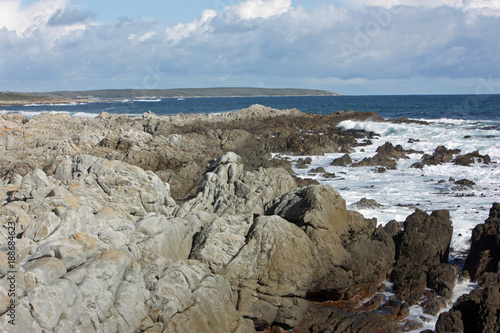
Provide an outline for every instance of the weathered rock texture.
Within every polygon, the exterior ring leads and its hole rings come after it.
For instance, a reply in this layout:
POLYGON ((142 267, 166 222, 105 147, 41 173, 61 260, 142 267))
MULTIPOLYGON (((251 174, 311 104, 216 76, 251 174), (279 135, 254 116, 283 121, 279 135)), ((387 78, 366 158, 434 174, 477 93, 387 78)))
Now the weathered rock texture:
POLYGON ((453 306, 451 310, 440 315, 436 328, 436 333, 461 332, 481 332, 494 333, 500 331, 500 203, 494 203, 484 224, 477 225, 473 230, 470 252, 465 263, 464 270, 468 271, 472 280, 479 282, 480 286, 467 295, 461 296, 453 306))
POLYGON ((398 247, 396 251, 396 262, 390 278, 394 283, 394 292, 399 299, 413 305, 418 303, 424 295, 426 288, 433 289, 436 295, 428 302, 429 312, 433 313, 443 307, 450 298, 457 278, 460 272, 459 267, 447 264, 452 233, 452 226, 448 211, 435 211, 430 215, 418 209, 404 221, 404 230, 399 236, 398 247), (434 304, 443 298, 442 305, 434 304))
POLYGON ((324 115, 305 114, 297 110, 277 110, 258 105, 232 113, 202 115, 198 114, 166 116, 160 117, 148 112, 141 117, 132 118, 122 115, 104 113, 95 119, 75 118, 61 114, 56 115, 42 114, 30 119, 15 114, 0 115, 0 174, 11 178, 16 174, 23 176, 35 169, 40 169, 50 176, 64 159, 83 154, 125 162, 156 173, 163 181, 170 184, 172 197, 178 200, 184 200, 195 194, 202 180, 208 162, 232 150, 243 158, 245 168, 250 171, 260 167, 282 166, 291 172, 290 162, 270 159, 270 153, 283 153, 295 155, 304 155, 331 153, 357 145, 356 138, 368 137, 373 134, 355 130, 343 131, 335 125, 348 118, 382 120, 376 113, 340 112, 324 115))
MULTIPOLYGON (((255 106, 245 111, 215 116, 158 117, 149 113, 135 119, 105 113, 95 119, 82 119, 61 115, 41 115, 30 120, 14 115, 0 115, 0 226, 0 326, 3 331, 14 332, 253 332, 274 327, 307 329, 311 331, 352 332, 367 330, 394 332, 397 322, 408 316, 408 305, 421 300, 423 289, 430 288, 441 298, 447 299, 456 277, 455 267, 446 264, 451 228, 448 213, 439 211, 431 215, 418 211, 407 219, 403 232, 395 222, 384 228, 378 227, 376 222, 346 208, 345 200, 329 186, 311 185, 300 188, 290 173, 290 162, 270 159, 270 152, 302 154, 349 151, 358 138, 369 138, 370 134, 357 131, 342 132, 333 125, 347 118, 376 119, 376 115, 351 112, 321 116, 255 106), (397 297, 384 302, 375 292, 389 275, 394 280, 397 297), (15 243, 16 298, 8 296, 11 276, 8 252, 9 241, 15 243), (9 325, 8 308, 12 298, 16 307, 16 326, 9 325)), ((392 160, 405 157, 402 150, 386 143, 378 153, 392 160)), ((441 303, 438 297, 428 297, 429 309, 438 309, 441 303)))

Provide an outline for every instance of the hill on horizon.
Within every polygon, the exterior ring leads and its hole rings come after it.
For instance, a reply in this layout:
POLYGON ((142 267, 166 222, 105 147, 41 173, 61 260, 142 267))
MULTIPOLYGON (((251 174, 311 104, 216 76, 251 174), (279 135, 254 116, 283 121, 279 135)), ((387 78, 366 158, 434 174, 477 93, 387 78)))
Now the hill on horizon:
POLYGON ((222 87, 218 88, 190 88, 168 89, 110 89, 82 91, 61 91, 42 93, 35 93, 35 94, 53 98, 73 99, 82 98, 113 99, 118 98, 150 98, 209 97, 241 97, 264 96, 334 96, 340 94, 324 90, 285 88, 264 88, 242 87, 222 87))

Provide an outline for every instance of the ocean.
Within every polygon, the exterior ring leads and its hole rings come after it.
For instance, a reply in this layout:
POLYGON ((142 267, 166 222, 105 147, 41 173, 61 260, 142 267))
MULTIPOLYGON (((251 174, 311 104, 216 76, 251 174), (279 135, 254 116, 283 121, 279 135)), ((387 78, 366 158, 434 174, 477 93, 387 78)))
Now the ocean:
MULTIPOLYGON (((293 168, 300 177, 313 178, 324 184, 329 184, 342 195, 349 208, 362 198, 373 199, 379 204, 380 208, 359 210, 366 218, 376 218, 380 226, 392 220, 402 221, 417 208, 429 212, 439 209, 445 209, 450 211, 454 229, 451 247, 451 261, 462 264, 469 247, 472 229, 487 218, 493 202, 500 202, 500 95, 413 95, 408 96, 344 96, 203 98, 123 100, 124 101, 60 105, 35 105, 0 107, 0 113, 19 113, 31 118, 41 112, 62 112, 81 117, 94 117, 103 112, 140 116, 147 110, 159 115, 230 112, 246 108, 253 104, 259 104, 279 109, 296 108, 303 112, 326 114, 340 110, 373 111, 386 119, 405 118, 428 121, 429 125, 413 123, 389 123, 345 121, 338 126, 348 129, 364 129, 379 134, 370 146, 359 147, 350 155, 354 162, 373 156, 377 148, 387 142, 402 145, 404 149, 432 154, 438 146, 443 145, 449 149, 458 149, 464 154, 476 151, 491 158, 490 164, 476 163, 467 166, 456 165, 451 162, 419 169, 409 167, 421 159, 422 153, 408 154, 409 158, 398 161, 397 169, 380 173, 374 172, 375 167, 342 167, 329 165, 334 159, 344 154, 338 153, 321 156, 311 156, 312 162, 308 169, 293 168), (329 173, 334 173, 336 178, 327 178, 309 171, 321 166, 329 173), (472 187, 461 186, 454 181, 466 179, 475 183, 472 187)), ((411 308, 410 316, 424 325, 422 329, 433 328, 437 317, 425 316, 417 305, 411 308)), ((456 287, 455 298, 472 288, 474 284, 464 284, 456 287)), ((298 157, 289 156, 293 161, 298 157)))
POLYGON ((63 112, 78 116, 95 116, 103 112, 132 115, 140 115, 148 110, 158 115, 168 115, 180 113, 186 114, 193 113, 214 113, 236 111, 247 107, 253 104, 259 104, 279 109, 285 109, 296 108, 303 112, 325 114, 340 110, 373 111, 385 118, 397 118, 438 119, 442 118, 498 121, 500 112, 500 95, 417 95, 399 96, 337 96, 251 97, 197 98, 179 98, 123 100, 106 102, 58 105, 34 105, 6 106, 0 107, 0 113, 14 112, 23 114, 29 117, 41 112, 63 112))

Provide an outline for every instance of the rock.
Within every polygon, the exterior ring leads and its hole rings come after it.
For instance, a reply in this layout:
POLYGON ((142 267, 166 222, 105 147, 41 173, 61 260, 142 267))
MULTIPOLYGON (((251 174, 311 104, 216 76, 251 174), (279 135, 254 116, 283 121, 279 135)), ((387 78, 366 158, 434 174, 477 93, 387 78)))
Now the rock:
POLYGON ((326 171, 323 167, 319 167, 317 168, 312 169, 311 168, 310 173, 326 173, 326 171))
POLYGON ((368 157, 359 162, 355 163, 351 165, 352 167, 373 166, 380 166, 389 169, 393 170, 397 168, 397 160, 403 158, 407 158, 406 154, 404 150, 401 145, 397 145, 395 148, 391 143, 387 142, 385 144, 377 148, 377 153, 372 157, 368 157))
POLYGON ((461 296, 454 304, 452 308, 449 312, 445 312, 440 315, 436 325, 436 333, 459 332, 485 332, 492 333, 500 331, 499 317, 500 301, 500 293, 498 285, 494 287, 482 288, 475 288, 471 293, 461 296))
POLYGON ((202 263, 192 260, 177 262, 167 267, 152 285, 152 296, 148 304, 157 321, 163 324, 165 332, 253 332, 254 330, 251 324, 243 319, 235 309, 232 292, 229 283, 222 276, 213 274, 202 263))
POLYGON ((432 267, 448 261, 449 249, 453 229, 448 211, 435 211, 430 215, 418 209, 412 215, 408 216, 404 224, 404 230, 401 236, 399 245, 396 251, 396 262, 393 270, 391 274, 391 278, 394 283, 394 291, 398 298, 412 305, 416 304, 422 297, 427 284, 427 274, 432 267))
POLYGON ((246 212, 252 212, 262 214, 264 205, 268 202, 280 195, 290 190, 296 186, 294 179, 282 168, 275 168, 261 169, 253 172, 247 171, 245 172, 242 164, 238 164, 239 159, 236 154, 230 153, 231 155, 225 155, 213 163, 209 169, 211 171, 206 174, 196 197, 183 205, 180 209, 177 215, 181 216, 187 212, 195 210, 211 212, 215 213, 219 215, 226 214, 238 214, 246 212))
POLYGON ((456 149, 452 150, 453 149, 448 149, 444 146, 438 146, 434 152, 433 155, 425 154, 420 162, 415 163, 410 167, 415 168, 422 168, 426 165, 437 165, 450 162, 453 160, 453 155, 459 154, 460 150, 456 149))
POLYGON ((489 215, 484 224, 480 224, 475 227, 472 232, 470 251, 463 269, 467 270, 473 281, 481 281, 485 272, 490 272, 498 274, 500 272, 498 263, 500 262, 500 203, 494 203, 490 210, 489 215))
POLYGON ((351 207, 351 208, 358 209, 377 209, 381 207, 381 205, 376 202, 376 201, 372 199, 363 198, 357 202, 352 204, 351 207))
POLYGON ((378 147, 376 151, 379 154, 385 156, 391 157, 395 159, 402 159, 407 158, 406 154, 402 146, 400 145, 396 145, 395 147, 389 142, 387 142, 383 145, 378 147))
POLYGON ((27 263, 23 265, 25 280, 30 280, 29 284, 32 286, 35 286, 39 283, 50 286, 57 282, 61 277, 65 275, 67 271, 62 261, 56 258, 52 257, 45 257, 27 263))
POLYGON ((472 189, 476 183, 467 179, 462 179, 454 182, 457 186, 453 189, 459 190, 472 189))
POLYGON ((80 155, 71 161, 71 167, 68 167, 69 162, 61 164, 55 171, 55 177, 60 180, 79 180, 85 182, 89 188, 121 202, 126 202, 129 213, 136 216, 141 216, 149 212, 159 211, 160 207, 167 203, 167 208, 169 212, 173 212, 176 208, 176 204, 170 196, 170 192, 169 185, 161 180, 158 176, 151 172, 146 172, 139 168, 120 162, 101 159, 88 155, 80 155))
POLYGON ((353 163, 353 162, 349 154, 346 154, 341 157, 335 159, 331 164, 331 165, 336 166, 346 166, 353 163))
POLYGON ((270 203, 266 208, 266 214, 275 214, 280 216, 300 227, 312 241, 318 252, 319 268, 315 285, 309 292, 310 297, 332 297, 329 299, 341 299, 350 294, 354 295, 359 292, 361 285, 379 284, 385 277, 385 275, 392 265, 393 241, 381 231, 376 230, 374 221, 366 220, 358 213, 347 211, 344 200, 329 186, 312 186, 290 192, 270 203), (356 262, 357 257, 362 257, 367 254, 380 255, 376 260, 369 255, 356 262))
POLYGON ((466 166, 470 166, 470 164, 477 163, 491 164, 491 159, 489 155, 481 155, 480 156, 479 151, 476 150, 476 151, 462 155, 457 156, 453 161, 454 164, 459 165, 466 166))

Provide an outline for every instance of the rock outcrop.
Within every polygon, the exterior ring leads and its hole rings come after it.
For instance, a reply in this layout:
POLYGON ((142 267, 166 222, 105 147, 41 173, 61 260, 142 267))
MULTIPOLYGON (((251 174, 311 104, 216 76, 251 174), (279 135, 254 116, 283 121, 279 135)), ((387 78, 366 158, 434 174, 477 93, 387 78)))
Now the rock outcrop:
POLYGON ((435 211, 430 215, 418 209, 412 215, 408 216, 404 224, 404 230, 399 236, 398 247, 396 251, 396 262, 390 278, 394 283, 394 292, 399 299, 413 305, 418 303, 424 295, 426 288, 433 289, 437 295, 445 299, 442 305, 450 298, 456 279, 461 271, 458 266, 447 265, 452 232, 452 226, 448 211, 435 211))
POLYGON ((471 280, 479 282, 480 286, 468 294, 461 296, 453 305, 450 311, 441 314, 436 325, 436 333, 459 332, 483 332, 492 333, 500 331, 500 207, 500 203, 494 203, 484 224, 477 225, 473 230, 470 251, 464 266, 464 276, 470 276, 471 280))
POLYGON ((368 157, 359 162, 355 163, 351 165, 352 167, 375 166, 379 166, 394 170, 397 168, 397 159, 407 158, 406 154, 404 150, 401 145, 397 145, 395 148, 391 143, 387 142, 385 144, 377 148, 376 153, 373 157, 368 157))
POLYGON ((428 154, 424 154, 420 162, 415 163, 410 167, 415 168, 422 168, 427 165, 437 165, 450 162, 453 160, 453 156, 460 153, 460 149, 448 149, 444 146, 438 146, 432 155, 428 154))
MULTIPOLYGON (((480 224, 475 227, 472 232, 470 251, 463 269, 467 270, 470 276, 473 281, 482 281, 484 273, 500 274, 500 270, 499 266, 500 260, 500 203, 494 203, 490 211, 489 215, 484 224, 480 224)), ((500 278, 497 279, 500 283, 500 278)))
POLYGON ((252 171, 262 167, 282 167, 291 173, 291 162, 269 158, 271 153, 280 153, 292 155, 304 155, 333 153, 356 146, 358 138, 369 138, 373 134, 354 130, 345 131, 335 126, 341 121, 348 119, 383 119, 373 113, 346 112, 323 115, 306 114, 295 109, 287 110, 278 110, 258 105, 237 112, 205 115, 199 114, 164 116, 157 116, 150 112, 135 118, 122 115, 103 113, 96 118, 78 118, 63 114, 41 114, 29 119, 16 115, 0 115, 0 174, 10 178, 17 174, 23 176, 38 168, 50 176, 63 160, 83 154, 125 162, 153 172, 170 185, 172 198, 185 202, 195 194, 203 178, 208 163, 230 151, 234 152, 243 158, 245 171, 252 171))

